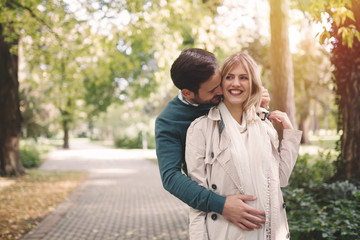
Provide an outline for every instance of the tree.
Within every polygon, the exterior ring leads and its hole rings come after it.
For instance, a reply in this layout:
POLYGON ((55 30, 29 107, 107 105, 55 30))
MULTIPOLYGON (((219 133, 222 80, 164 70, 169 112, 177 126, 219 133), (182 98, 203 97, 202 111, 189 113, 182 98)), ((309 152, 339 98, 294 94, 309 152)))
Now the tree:
POLYGON ((22 17, 28 18, 26 17, 32 16, 30 22, 37 18, 32 9, 24 6, 22 1, 0 1, 0 52, 1 56, 0 61, 0 119, 0 175, 13 176, 21 175, 25 173, 24 169, 21 163, 19 151, 19 141, 21 129, 21 115, 19 107, 19 93, 18 70, 18 45, 21 34, 20 27, 24 20, 22 17))
MULTIPOLYGON (((296 126, 295 113, 294 90, 292 57, 290 52, 288 30, 288 13, 289 11, 288 0, 270 0, 270 14, 271 36, 270 54, 271 68, 272 94, 271 108, 282 111, 287 113, 293 125, 296 126)), ((276 127, 280 139, 282 139, 282 131, 278 125, 276 127)))
POLYGON ((312 124, 315 131, 319 116, 323 117, 324 128, 328 129, 329 121, 335 122, 335 106, 334 95, 332 92, 331 65, 328 53, 319 46, 316 39, 312 38, 309 32, 303 35, 308 36, 299 42, 299 53, 293 54, 294 72, 294 77, 295 89, 297 94, 295 98, 299 129, 303 131, 301 143, 304 144, 310 144, 309 135, 309 131, 312 124), (317 106, 320 105, 319 114, 314 111, 311 111, 312 106, 317 106))
POLYGON ((114 109, 126 109, 121 121, 110 122, 106 119, 99 121, 95 121, 95 128, 101 129, 105 132, 110 128, 109 134, 103 135, 109 137, 128 133, 130 123, 135 126, 147 126, 146 128, 138 127, 136 131, 143 130, 150 131, 149 126, 153 125, 153 119, 165 105, 178 91, 174 86, 169 76, 170 66, 183 48, 194 47, 205 48, 213 52, 216 44, 222 45, 215 40, 214 18, 219 0, 192 1, 188 0, 179 1, 175 0, 163 1, 134 1, 122 2, 108 7, 118 9, 119 14, 126 14, 130 15, 128 24, 119 30, 115 28, 112 34, 117 41, 117 51, 109 48, 109 53, 114 54, 113 67, 117 73, 116 80, 119 86, 117 90, 121 106, 111 106, 108 115, 111 115, 114 109), (135 113, 131 115, 131 121, 125 124, 129 110, 142 112, 138 118, 135 113), (102 126, 105 121, 109 122, 108 126, 102 126), (138 98, 145 98, 144 101, 138 98))
POLYGON ((359 123, 360 113, 360 100, 359 96, 360 88, 360 37, 359 33, 360 29, 360 1, 351 0, 351 6, 347 6, 354 14, 354 19, 348 18, 341 24, 337 25, 336 20, 332 24, 332 29, 331 34, 334 38, 334 47, 332 51, 333 56, 331 60, 335 67, 334 74, 334 78, 336 85, 336 90, 339 113, 339 124, 343 132, 341 136, 341 153, 337 165, 337 177, 342 178, 355 178, 360 179, 360 127, 359 123), (341 27, 349 27, 346 38, 343 37, 346 28, 341 27), (353 44, 348 44, 351 40, 346 39, 350 36, 353 40, 353 44), (358 36, 354 38, 352 34, 354 31, 358 36), (356 29, 356 32, 352 29, 356 29))
MULTIPOLYGON (((63 131, 63 148, 70 148, 69 138, 71 128, 81 121, 87 120, 91 121, 99 113, 106 110, 112 101, 116 101, 117 86, 116 79, 121 77, 123 72, 126 77, 132 69, 127 68, 134 65, 126 55, 117 50, 118 40, 114 35, 116 31, 111 29, 104 35, 93 31, 88 21, 77 20, 74 14, 64 2, 59 1, 56 5, 44 6, 46 14, 51 16, 51 32, 46 29, 40 29, 41 39, 26 37, 23 43, 25 50, 25 55, 28 60, 27 65, 28 77, 25 82, 42 82, 36 86, 38 91, 46 95, 47 102, 57 109, 58 115, 57 120, 63 131)), ((142 69, 138 65, 136 69, 142 69)))
POLYGON ((337 168, 336 179, 349 178, 360 179, 360 141, 358 140, 360 136, 360 126, 358 123, 360 116, 360 97, 359 99, 360 86, 360 2, 356 0, 344 0, 338 1, 332 0, 330 1, 305 1, 297 7, 310 14, 313 20, 317 22, 322 22, 324 17, 332 26, 327 30, 324 26, 324 30, 319 37, 320 43, 329 42, 332 46, 331 55, 331 61, 334 67, 333 74, 334 78, 336 98, 337 102, 339 115, 338 122, 338 128, 341 132, 340 147, 341 151, 337 163, 337 168))
MULTIPOLYGON (((41 44, 41 52, 33 52, 34 56, 39 60, 31 67, 33 71, 37 70, 39 74, 41 82, 46 85, 45 90, 48 99, 58 110, 60 114, 59 120, 63 130, 63 148, 69 148, 69 137, 70 125, 78 118, 81 107, 81 101, 86 90, 83 86, 83 74, 81 66, 80 59, 86 58, 89 44, 83 44, 83 40, 87 39, 85 33, 87 27, 80 23, 69 13, 63 10, 66 6, 63 6, 52 10, 48 9, 48 13, 52 13, 55 17, 53 17, 52 23, 55 35, 43 30, 42 36, 45 40, 41 44)), ((27 63, 31 65, 34 63, 27 63)))
MULTIPOLYGON (((14 0, 10 1, 0 1, 0 35, 1 63, 0 100, 1 98, 0 119, 0 128, 1 132, 0 143, 0 175, 20 175, 25 173, 21 163, 19 151, 19 141, 21 129, 21 115, 19 107, 19 90, 18 67, 18 58, 19 40, 25 36, 29 37, 34 44, 36 49, 44 50, 41 43, 43 39, 41 35, 44 29, 56 38, 59 36, 53 31, 51 17, 53 17, 53 12, 49 14, 50 10, 57 10, 64 6, 61 1, 55 3, 51 1, 45 2, 37 0, 26 1, 24 0, 14 0), (43 3, 47 5, 40 5, 43 3)), ((33 62, 33 64, 41 62, 36 57, 33 62)))
MULTIPOLYGON (((71 91, 66 90, 56 95, 57 99, 65 101, 58 101, 54 103, 59 109, 62 116, 61 118, 64 129, 64 147, 68 147, 68 125, 72 118, 71 112, 74 102, 72 98, 71 92, 77 92, 77 86, 72 85, 67 79, 68 70, 73 70, 66 65, 70 62, 67 59, 67 51, 72 51, 76 52, 74 48, 68 47, 72 42, 62 36, 66 34, 71 39, 76 38, 76 34, 69 29, 76 29, 74 18, 70 14, 66 15, 66 5, 61 1, 54 2, 52 1, 44 2, 35 0, 29 1, 16 0, 14 1, 5 1, 4 8, 4 18, 0 20, 5 24, 10 24, 15 23, 14 28, 14 34, 23 39, 22 45, 25 50, 24 56, 29 57, 27 62, 28 68, 28 74, 31 78, 38 73, 37 78, 41 80, 45 79, 46 70, 52 69, 50 76, 52 81, 46 82, 42 82, 43 86, 50 86, 43 93, 50 95, 54 91, 48 91, 52 86, 55 91, 60 90, 64 90, 64 86, 71 86, 72 88, 68 87, 71 91), (62 81, 63 85, 54 84, 62 81), (58 23, 64 23, 65 27, 58 23)), ((71 68, 75 68, 74 60, 71 68)), ((18 49, 18 42, 17 44, 14 49, 18 49)))
POLYGON ((25 172, 20 160, 19 149, 19 144, 21 121, 21 116, 19 106, 19 94, 18 87, 19 89, 18 76, 18 55, 11 51, 13 46, 17 46, 19 41, 17 37, 13 35, 11 40, 6 38, 4 32, 7 30, 12 32, 12 25, 5 26, 0 23, 0 87, 0 146, 0 175, 4 175, 8 176, 12 175, 16 176, 24 174, 25 172))

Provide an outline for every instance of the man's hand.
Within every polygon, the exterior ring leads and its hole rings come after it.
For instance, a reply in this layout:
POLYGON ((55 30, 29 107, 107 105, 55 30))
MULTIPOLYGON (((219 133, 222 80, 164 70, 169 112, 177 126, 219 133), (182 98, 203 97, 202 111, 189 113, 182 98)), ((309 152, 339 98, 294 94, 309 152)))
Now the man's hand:
POLYGON ((268 90, 266 88, 262 87, 262 98, 261 107, 266 108, 264 109, 268 109, 270 101, 271 100, 270 97, 268 90))
POLYGON ((256 200, 256 196, 242 195, 234 195, 226 197, 226 199, 222 215, 227 220, 234 224, 240 228, 246 231, 253 231, 251 230, 262 228, 261 224, 265 224, 265 212, 256 209, 246 204, 244 201, 252 201, 256 200))

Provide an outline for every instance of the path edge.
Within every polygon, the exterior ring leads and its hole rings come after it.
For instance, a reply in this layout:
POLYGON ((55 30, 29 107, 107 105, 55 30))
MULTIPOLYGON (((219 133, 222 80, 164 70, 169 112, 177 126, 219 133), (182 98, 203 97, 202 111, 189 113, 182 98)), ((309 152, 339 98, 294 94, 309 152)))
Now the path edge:
POLYGON ((82 196, 88 184, 92 174, 88 172, 85 178, 73 191, 63 202, 61 202, 55 210, 47 215, 37 226, 23 236, 22 240, 38 240, 44 238, 51 228, 55 226, 63 217, 65 217, 69 210, 74 206, 76 201, 82 196))

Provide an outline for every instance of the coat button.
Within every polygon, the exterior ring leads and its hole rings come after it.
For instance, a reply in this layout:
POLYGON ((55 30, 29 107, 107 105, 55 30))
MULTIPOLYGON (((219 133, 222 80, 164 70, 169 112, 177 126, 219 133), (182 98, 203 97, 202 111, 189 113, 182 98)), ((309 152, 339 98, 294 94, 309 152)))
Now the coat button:
POLYGON ((287 233, 286 235, 286 239, 289 239, 290 237, 290 233, 287 233))
POLYGON ((286 203, 284 202, 282 206, 283 206, 284 210, 286 207, 286 203))
POLYGON ((211 152, 211 158, 214 158, 214 154, 215 153, 211 152))
POLYGON ((218 187, 214 184, 211 185, 211 186, 213 190, 216 190, 217 188, 218 187))
POLYGON ((215 220, 217 219, 217 215, 216 214, 212 214, 211 216, 212 220, 216 221, 215 220))

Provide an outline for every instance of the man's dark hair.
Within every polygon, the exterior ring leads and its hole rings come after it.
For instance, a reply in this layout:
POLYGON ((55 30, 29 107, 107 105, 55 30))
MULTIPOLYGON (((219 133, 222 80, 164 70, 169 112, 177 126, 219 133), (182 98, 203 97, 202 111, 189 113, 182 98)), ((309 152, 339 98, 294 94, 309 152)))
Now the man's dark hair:
POLYGON ((211 53, 205 50, 196 48, 184 49, 179 56, 174 62, 171 67, 170 71, 172 80, 175 86, 181 90, 183 89, 187 89, 197 94, 201 84, 209 79, 215 72, 218 67, 215 56, 211 53))

